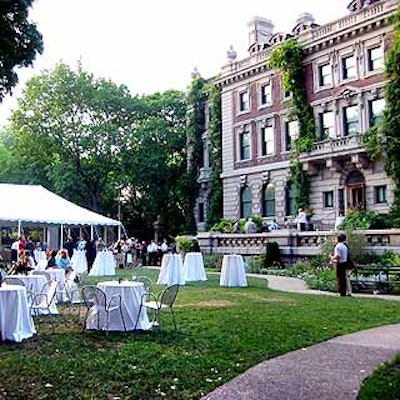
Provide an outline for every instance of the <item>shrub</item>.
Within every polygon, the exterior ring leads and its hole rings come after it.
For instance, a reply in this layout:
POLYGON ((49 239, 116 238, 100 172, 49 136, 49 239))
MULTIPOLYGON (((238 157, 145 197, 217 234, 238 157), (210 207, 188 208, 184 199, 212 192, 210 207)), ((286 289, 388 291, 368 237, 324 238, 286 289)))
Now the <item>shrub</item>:
POLYGON ((276 242, 268 242, 266 246, 266 250, 264 258, 263 267, 265 268, 269 268, 274 265, 282 265, 279 244, 276 242))
POLYGON ((216 271, 220 271, 221 270, 223 254, 219 254, 215 253, 217 254, 208 254, 204 255, 204 262, 205 268, 207 268, 212 269, 216 271))
POLYGON ((177 236, 175 239, 177 245, 179 250, 185 253, 190 251, 191 250, 192 242, 193 239, 191 237, 183 236, 177 236))
POLYGON ((213 225, 210 230, 214 232, 228 233, 233 231, 233 221, 229 220, 224 220, 224 219, 219 222, 213 225))

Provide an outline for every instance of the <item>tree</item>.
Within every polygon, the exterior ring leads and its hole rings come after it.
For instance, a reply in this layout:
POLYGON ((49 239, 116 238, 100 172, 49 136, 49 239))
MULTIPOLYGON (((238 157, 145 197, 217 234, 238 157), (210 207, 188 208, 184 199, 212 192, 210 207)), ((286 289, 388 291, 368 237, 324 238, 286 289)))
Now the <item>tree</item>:
POLYGON ((142 222, 151 228, 151 223, 159 222, 161 231, 175 234, 179 233, 180 226, 185 220, 182 204, 185 200, 185 195, 182 191, 182 179, 185 179, 186 171, 185 130, 185 114, 186 110, 183 93, 176 91, 168 91, 162 94, 158 93, 153 95, 142 97, 143 114, 131 134, 127 146, 130 150, 124 153, 123 164, 126 178, 129 183, 129 200, 135 204, 135 210, 141 209, 142 222))
POLYGON ((7 93, 11 93, 12 89, 18 82, 18 78, 17 74, 14 70, 15 67, 25 67, 30 66, 35 58, 37 53, 41 54, 43 50, 42 35, 36 30, 36 25, 28 21, 28 9, 32 6, 33 0, 2 0, 0 3, 0 102, 7 93))
POLYGON ((111 82, 103 79, 96 79, 90 74, 85 72, 80 68, 76 72, 65 64, 60 64, 52 71, 43 73, 28 82, 22 98, 19 102, 19 109, 14 112, 11 118, 11 126, 15 134, 19 156, 31 163, 39 162, 40 168, 35 172, 46 175, 56 192, 100 212, 102 199, 110 183, 121 170, 121 154, 125 148, 126 137, 131 131, 134 117, 139 113, 138 101, 133 100, 125 86, 118 86, 111 82))

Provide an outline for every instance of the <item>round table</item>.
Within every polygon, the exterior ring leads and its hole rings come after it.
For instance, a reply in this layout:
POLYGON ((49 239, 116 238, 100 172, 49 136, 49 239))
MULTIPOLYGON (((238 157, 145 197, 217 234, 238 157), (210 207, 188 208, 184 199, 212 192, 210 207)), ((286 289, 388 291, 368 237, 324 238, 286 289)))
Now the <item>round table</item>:
POLYGON ((222 265, 220 279, 220 286, 237 287, 244 287, 248 286, 245 272, 243 256, 239 255, 223 255, 222 265))
POLYGON ((32 337, 36 332, 32 317, 31 318, 27 297, 26 287, 14 285, 4 285, 0 287, 0 328, 2 340, 8 340, 16 342, 20 342, 24 339, 32 337))
POLYGON ((183 271, 183 267, 182 258, 180 254, 165 254, 162 259, 160 271, 157 282, 157 284, 162 285, 172 285, 174 284, 185 285, 185 280, 183 271))
MULTIPOLYGON (((145 292, 143 283, 131 281, 122 281, 120 284, 119 281, 109 281, 105 282, 99 282, 97 286, 105 292, 108 302, 112 295, 119 294, 121 297, 121 306, 126 328, 126 330, 130 331, 135 329, 136 320, 138 315, 142 296, 145 292)), ((86 325, 87 329, 97 329, 97 318, 99 311, 100 313, 99 330, 106 329, 106 313, 94 305, 90 310, 86 325)), ((110 318, 109 331, 123 331, 124 329, 119 310, 116 310, 111 313, 110 318)), ((149 330, 151 325, 148 319, 146 308, 142 308, 141 314, 138 322, 137 329, 144 330, 149 330)))
POLYGON ((183 265, 183 270, 184 278, 186 282, 191 281, 203 281, 207 280, 207 278, 204 267, 203 255, 199 252, 190 252, 185 254, 185 259, 183 265))
POLYGON ((110 251, 106 250, 104 251, 99 251, 96 256, 95 260, 88 276, 115 276, 115 271, 116 265, 113 253, 110 251))

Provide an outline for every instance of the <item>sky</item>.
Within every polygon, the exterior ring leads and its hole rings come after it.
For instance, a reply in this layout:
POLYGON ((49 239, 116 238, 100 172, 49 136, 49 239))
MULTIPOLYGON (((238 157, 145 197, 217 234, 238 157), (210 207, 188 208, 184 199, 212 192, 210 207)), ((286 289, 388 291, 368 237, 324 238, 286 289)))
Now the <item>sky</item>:
POLYGON ((248 23, 255 15, 271 20, 275 26, 274 32, 291 32, 300 13, 309 12, 314 16, 315 22, 321 25, 348 14, 346 7, 351 0, 324 1, 320 0, 249 0, 237 3, 227 0, 145 0, 36 0, 28 18, 35 23, 43 36, 44 48, 43 55, 38 55, 32 67, 18 69, 19 82, 12 95, 6 97, 0 105, 0 125, 4 125, 22 92, 27 80, 45 70, 50 70, 61 61, 75 68, 79 60, 84 70, 94 74, 95 78, 110 79, 117 84, 126 84, 132 95, 149 94, 171 89, 186 90, 191 80, 191 74, 196 67, 202 77, 207 78, 217 75, 227 59, 226 54, 231 44, 236 51, 240 60, 248 55, 248 23))

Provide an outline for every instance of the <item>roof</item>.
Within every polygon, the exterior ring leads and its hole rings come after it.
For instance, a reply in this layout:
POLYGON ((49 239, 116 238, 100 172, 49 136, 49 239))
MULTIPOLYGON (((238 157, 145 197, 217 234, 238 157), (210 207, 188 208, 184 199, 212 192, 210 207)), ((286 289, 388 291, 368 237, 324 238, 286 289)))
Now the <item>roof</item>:
POLYGON ((121 222, 101 215, 77 205, 61 197, 39 185, 30 185, 0 184, 0 221, 16 221, 55 224, 78 225, 92 225, 115 226, 121 225, 121 222))

